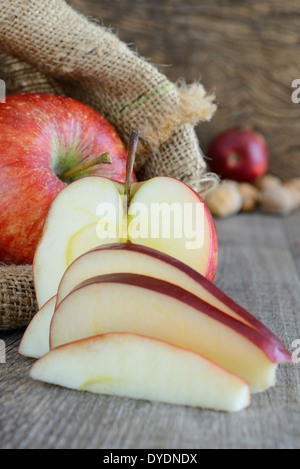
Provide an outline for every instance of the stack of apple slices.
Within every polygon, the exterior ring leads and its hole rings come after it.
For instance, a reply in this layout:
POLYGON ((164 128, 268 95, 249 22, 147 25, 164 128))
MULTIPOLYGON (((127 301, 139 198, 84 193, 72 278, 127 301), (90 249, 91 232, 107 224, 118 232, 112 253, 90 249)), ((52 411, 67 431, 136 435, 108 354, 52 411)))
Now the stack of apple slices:
POLYGON ((252 315, 229 298, 209 280, 181 261, 164 253, 143 245, 126 243, 114 243, 101 246, 77 257, 64 272, 55 295, 44 304, 28 326, 19 347, 19 354, 39 359, 32 365, 30 373, 32 378, 78 390, 132 397, 232 412, 240 411, 249 405, 251 393, 262 392, 275 384, 278 363, 291 362, 291 356, 277 337, 252 315))
POLYGON ((131 132, 127 159, 125 185, 100 177, 90 177, 74 182, 60 192, 52 204, 47 216, 42 237, 35 254, 33 270, 37 299, 40 309, 27 328, 19 348, 20 354, 38 359, 29 372, 32 378, 78 390, 132 397, 233 412, 239 411, 249 406, 251 392, 261 392, 275 384, 277 364, 291 361, 291 357, 282 344, 267 328, 229 298, 212 283, 216 274, 218 246, 216 230, 212 216, 201 198, 190 187, 173 178, 159 177, 130 185, 138 134, 131 132))

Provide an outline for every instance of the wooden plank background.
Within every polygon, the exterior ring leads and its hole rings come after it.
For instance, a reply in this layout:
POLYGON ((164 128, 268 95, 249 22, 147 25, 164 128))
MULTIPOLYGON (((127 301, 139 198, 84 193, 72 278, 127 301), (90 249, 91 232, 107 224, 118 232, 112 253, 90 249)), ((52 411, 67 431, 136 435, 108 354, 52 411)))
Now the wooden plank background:
MULTIPOLYGON (((254 396, 251 407, 237 414, 230 414, 123 398, 104 396, 70 390, 34 381, 28 375, 30 365, 34 361, 17 355, 17 349, 23 330, 0 333, 0 337, 6 341, 6 364, 0 364, 0 447, 5 449, 12 448, 76 448, 132 449, 141 448, 171 449, 214 448, 253 448, 300 449, 300 364, 280 365, 277 385, 264 393, 254 396)), ((257 214, 253 215, 241 215, 225 220, 218 220, 217 225, 220 247, 220 257, 216 283, 229 295, 251 311, 277 334, 292 352, 292 342, 300 337, 300 257, 299 228, 300 216, 299 212, 285 219, 257 214)))
POLYGON ((214 90, 219 108, 212 122, 198 127, 197 131, 202 147, 205 152, 211 139, 222 130, 232 126, 242 126, 260 131, 266 138, 270 148, 271 160, 270 171, 284 178, 300 176, 300 142, 299 138, 300 104, 294 104, 291 99, 293 80, 300 78, 300 2, 296 0, 244 0, 240 1, 228 0, 169 0, 148 2, 141 0, 69 0, 70 4, 87 15, 100 20, 104 26, 109 27, 124 41, 153 63, 173 81, 183 79, 190 83, 200 78, 208 90, 214 90))

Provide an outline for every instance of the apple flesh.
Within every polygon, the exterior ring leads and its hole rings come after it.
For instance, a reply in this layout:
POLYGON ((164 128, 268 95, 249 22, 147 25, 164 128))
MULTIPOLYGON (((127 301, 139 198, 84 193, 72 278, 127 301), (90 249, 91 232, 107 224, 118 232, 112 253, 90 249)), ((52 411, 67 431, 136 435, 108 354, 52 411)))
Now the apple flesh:
POLYGON ((212 409, 220 411, 237 412, 249 406, 250 402, 250 394, 248 384, 197 354, 148 337, 125 333, 105 334, 82 340, 53 349, 31 367, 30 376, 34 379, 62 386, 80 391, 87 391, 100 394, 124 396, 137 399, 144 399, 172 404, 212 409))
MULTIPOLYGON (((60 192, 51 205, 44 227, 43 234, 35 253, 33 265, 33 275, 36 295, 39 309, 57 293, 58 286, 62 276, 66 269, 75 259, 85 252, 102 244, 96 233, 97 223, 102 221, 97 215, 97 207, 99 203, 112 203, 115 207, 122 203, 120 193, 116 185, 108 179, 99 177, 90 177, 82 179, 71 184, 60 192)), ((118 242, 120 238, 114 238, 113 228, 119 228, 118 220, 114 219, 110 221, 112 237, 105 239, 103 243, 111 241, 118 242)))
POLYGON ((229 129, 216 137, 211 144, 208 150, 207 155, 210 160, 210 165, 211 169, 220 175, 224 179, 230 179, 235 181, 252 183, 256 180, 264 175, 267 171, 269 163, 269 157, 268 148, 265 139, 258 133, 253 131, 242 129, 229 129))
POLYGON ((101 276, 85 281, 63 300, 54 312, 50 327, 50 349, 81 339, 100 334, 114 332, 127 332, 149 336, 198 353, 248 382, 253 392, 261 392, 275 384, 277 364, 284 359, 279 350, 265 337, 255 330, 223 313, 194 295, 176 285, 158 279, 137 274, 121 273, 101 276))
MULTIPOLYGON (((142 210, 138 222, 143 226, 147 226, 153 229, 153 223, 157 224, 157 236, 150 236, 146 229, 145 236, 142 229, 138 241, 128 232, 128 241, 149 247, 170 255, 175 258, 180 260, 202 274, 213 282, 215 278, 217 265, 218 245, 216 229, 211 213, 200 197, 187 185, 175 179, 166 177, 157 177, 147 181, 141 185, 131 198, 130 207, 137 206, 142 206, 146 211, 142 210), (203 213, 198 217, 203 219, 203 226, 198 225, 198 230, 203 232, 203 245, 200 249, 188 248, 189 241, 185 232, 187 222, 194 221, 194 227, 189 227, 195 231, 197 230, 197 218, 196 209, 202 205, 203 213), (170 236, 167 229, 169 218, 169 207, 170 211, 171 228, 176 228, 176 221, 182 226, 182 236, 175 237, 170 229, 170 236), (183 212, 182 220, 178 220, 177 216, 176 208, 179 204, 183 207, 182 214, 183 212), (184 217, 184 209, 188 206, 192 208, 191 214, 186 213, 184 217), (156 213, 151 207, 161 207, 161 211, 156 213), (164 213, 164 205, 167 209, 164 213)), ((129 227, 132 218, 129 211, 129 227)), ((195 236, 200 233, 195 233, 195 236)))
POLYGON ((49 336, 50 326, 55 307, 56 300, 56 296, 47 301, 32 319, 27 327, 19 345, 18 352, 21 355, 33 358, 40 358, 50 350, 49 343, 49 336))
MULTIPOLYGON (((44 222, 51 204, 60 191, 77 178, 100 175, 124 183, 126 174, 126 148, 113 127, 107 120, 92 108, 71 98, 52 95, 25 93, 7 96, 6 103, 2 103, 0 107, 0 191, 1 195, 0 206, 0 224, 1 228, 0 251, 0 260, 9 263, 24 264, 33 262, 34 253, 42 233, 44 222), (62 175, 67 171, 92 160, 105 152, 110 152, 113 164, 94 166, 66 181, 61 180, 62 175)), ((136 180, 134 172, 131 180, 136 180)))
POLYGON ((52 204, 46 220, 42 237, 35 254, 33 266, 34 283, 38 304, 40 308, 57 292, 61 278, 66 270, 78 257, 97 246, 109 243, 129 242, 151 246, 168 254, 183 262, 213 281, 216 273, 218 248, 217 235, 214 222, 210 213, 200 197, 184 183, 170 177, 160 177, 141 183, 132 184, 130 194, 134 194, 129 200, 129 207, 124 208, 124 185, 99 177, 89 177, 74 182, 60 192, 52 204), (180 221, 181 232, 177 238, 171 234, 165 237, 165 228, 173 227, 174 219, 154 215, 150 220, 143 213, 151 213, 151 203, 156 204, 157 200, 168 208, 175 204, 178 210, 184 212, 186 206, 194 208, 194 217, 188 219, 188 223, 195 221, 196 230, 186 233, 185 218, 180 221), (136 218, 140 228, 148 230, 149 238, 137 231, 135 236, 132 227, 136 218), (132 213, 133 206, 142 210, 135 218, 132 213), (198 237, 200 241, 196 247, 187 245, 198 237), (102 207, 112 207, 113 211, 103 214, 102 207), (197 207, 202 210, 200 218, 196 220, 197 207), (152 237, 151 227, 157 229, 156 235, 152 237))

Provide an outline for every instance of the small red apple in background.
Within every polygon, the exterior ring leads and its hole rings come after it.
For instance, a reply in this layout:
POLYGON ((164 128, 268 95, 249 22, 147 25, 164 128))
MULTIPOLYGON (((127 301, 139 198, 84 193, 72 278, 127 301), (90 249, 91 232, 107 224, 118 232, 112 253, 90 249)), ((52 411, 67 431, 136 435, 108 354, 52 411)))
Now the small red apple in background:
POLYGON ((225 131, 215 138, 208 149, 207 155, 210 160, 209 164, 212 170, 218 174, 221 178, 234 180, 240 182, 245 182, 252 183, 257 179, 261 177, 267 172, 269 161, 269 157, 267 145, 265 139, 258 133, 254 131, 242 129, 230 129, 225 131))
MULTIPOLYGON (((67 184, 79 178, 89 176, 101 176, 124 183, 126 171, 126 149, 113 126, 95 110, 82 103, 70 98, 52 95, 23 93, 6 97, 6 103, 0 103, 0 260, 9 263, 23 264, 32 263, 35 250, 42 233, 43 224, 49 208, 55 197, 67 184), (107 151, 112 157, 112 164, 98 164, 66 180, 59 179, 66 172, 94 159, 107 151)), ((133 173, 133 181, 137 180, 133 173)))

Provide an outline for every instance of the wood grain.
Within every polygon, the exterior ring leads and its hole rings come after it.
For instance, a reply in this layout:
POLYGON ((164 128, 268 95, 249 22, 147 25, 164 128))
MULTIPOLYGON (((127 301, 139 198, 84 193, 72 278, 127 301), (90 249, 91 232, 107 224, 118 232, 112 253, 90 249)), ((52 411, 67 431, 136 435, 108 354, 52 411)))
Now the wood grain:
POLYGON ((69 3, 92 18, 98 18, 104 25, 113 29, 119 37, 156 65, 173 81, 180 79, 192 82, 200 78, 207 89, 215 91, 219 106, 218 111, 212 122, 198 127, 197 131, 202 147, 206 153, 210 140, 221 131, 231 126, 241 126, 257 130, 264 135, 269 145, 271 158, 270 171, 283 178, 300 176, 300 147, 299 132, 300 104, 294 104, 291 99, 292 91, 291 84, 294 79, 300 78, 300 63, 299 59, 300 41, 300 3, 295 0, 264 0, 245 0, 238 2, 231 0, 204 0, 200 2, 196 0, 168 0, 147 2, 143 0, 70 0, 69 3))
MULTIPOLYGON (((0 364, 0 445, 1 449, 38 448, 48 449, 69 448, 135 449, 142 448, 150 449, 235 448, 300 449, 300 365, 280 365, 277 385, 264 393, 254 396, 251 407, 239 414, 229 414, 122 398, 96 395, 66 389, 33 381, 28 374, 32 360, 18 355, 17 348, 24 329, 13 331, 0 332, 0 338, 6 342, 6 364, 0 364)), ((300 278, 300 253, 298 241, 300 214, 295 214, 285 219, 257 214, 253 215, 241 215, 223 220, 216 220, 220 247, 219 265, 216 282, 226 293, 251 311, 277 334, 288 348, 293 351, 291 344, 295 339, 300 338, 300 300, 299 296, 300 278)))

